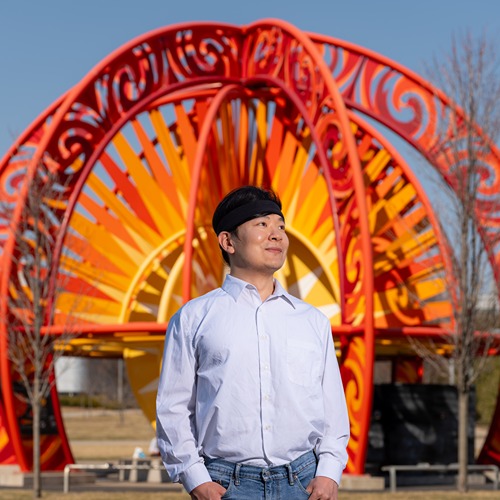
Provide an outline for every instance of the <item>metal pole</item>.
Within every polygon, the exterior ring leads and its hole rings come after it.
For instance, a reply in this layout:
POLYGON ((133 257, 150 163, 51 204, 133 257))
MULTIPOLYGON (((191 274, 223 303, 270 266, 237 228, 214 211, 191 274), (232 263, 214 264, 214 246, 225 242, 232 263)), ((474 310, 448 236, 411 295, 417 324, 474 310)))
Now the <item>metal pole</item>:
POLYGON ((390 468, 389 472, 390 474, 390 489, 391 493, 395 493, 396 491, 396 469, 394 468, 390 468))
POLYGON ((63 486, 63 491, 64 493, 68 493, 69 491, 69 477, 71 466, 70 464, 67 464, 64 469, 63 486))

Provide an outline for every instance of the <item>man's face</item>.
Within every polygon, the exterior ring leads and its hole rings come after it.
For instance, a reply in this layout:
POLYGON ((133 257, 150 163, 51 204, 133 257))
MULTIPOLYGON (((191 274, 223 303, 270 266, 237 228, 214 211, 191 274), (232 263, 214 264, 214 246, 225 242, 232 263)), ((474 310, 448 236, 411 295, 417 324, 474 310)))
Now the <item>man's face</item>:
POLYGON ((285 224, 283 218, 276 214, 270 214, 268 215, 252 219, 240 225, 237 229, 236 234, 230 235, 231 245, 229 252, 232 272, 236 268, 245 270, 248 272, 256 272, 260 274, 272 274, 283 266, 286 257, 289 244, 288 236, 285 231, 285 224))

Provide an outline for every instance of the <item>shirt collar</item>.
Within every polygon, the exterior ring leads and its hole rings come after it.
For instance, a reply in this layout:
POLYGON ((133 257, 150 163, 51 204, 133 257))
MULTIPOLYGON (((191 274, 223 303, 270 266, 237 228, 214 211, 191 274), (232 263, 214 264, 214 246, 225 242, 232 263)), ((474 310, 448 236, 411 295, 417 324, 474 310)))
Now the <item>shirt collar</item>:
MULTIPOLYGON (((256 289, 253 285, 229 274, 226 277, 222 286, 222 289, 232 297, 236 301, 245 288, 251 288, 256 289)), ((274 293, 268 298, 283 298, 287 302, 295 309, 294 297, 287 292, 282 286, 277 279, 274 279, 274 293)))

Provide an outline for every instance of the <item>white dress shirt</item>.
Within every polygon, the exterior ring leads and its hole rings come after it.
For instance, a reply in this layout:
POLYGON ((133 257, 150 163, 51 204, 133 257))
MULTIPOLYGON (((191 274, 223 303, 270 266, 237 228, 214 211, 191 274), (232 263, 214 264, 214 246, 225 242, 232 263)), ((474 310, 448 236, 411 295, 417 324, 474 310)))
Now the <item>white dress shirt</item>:
POLYGON ((231 462, 265 467, 285 464, 314 449, 319 459, 316 476, 327 476, 339 483, 347 458, 346 448, 349 437, 349 424, 344 393, 332 339, 330 321, 317 309, 287 293, 276 280, 274 293, 263 302, 254 286, 228 274, 222 287, 185 304, 170 320, 166 336, 162 368, 157 398, 157 430, 158 442, 165 466, 172 480, 181 482, 188 491, 211 479, 201 456, 222 458, 231 462))

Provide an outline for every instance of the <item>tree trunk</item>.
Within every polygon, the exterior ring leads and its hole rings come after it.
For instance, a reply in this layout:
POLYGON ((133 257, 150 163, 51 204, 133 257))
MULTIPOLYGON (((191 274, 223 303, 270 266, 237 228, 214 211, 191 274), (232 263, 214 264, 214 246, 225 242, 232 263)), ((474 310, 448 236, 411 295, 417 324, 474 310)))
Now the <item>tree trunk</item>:
POLYGON ((467 492, 468 488, 468 419, 469 393, 466 389, 465 391, 459 390, 458 393, 458 465, 459 469, 458 474, 458 482, 457 487, 459 492, 463 493, 467 492))
POLYGON ((40 454, 40 380, 35 372, 33 392, 33 405, 32 409, 33 419, 33 498, 41 498, 41 477, 40 454))

